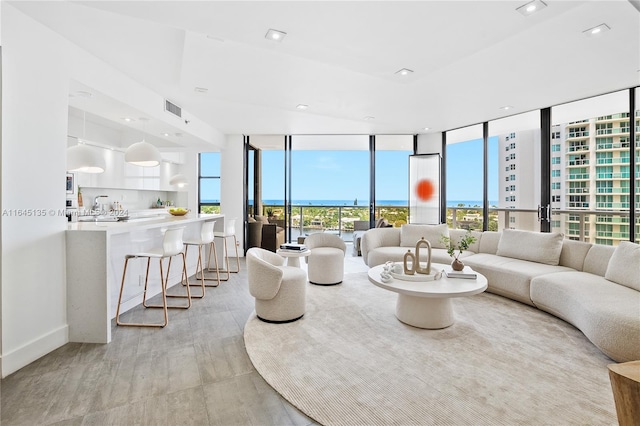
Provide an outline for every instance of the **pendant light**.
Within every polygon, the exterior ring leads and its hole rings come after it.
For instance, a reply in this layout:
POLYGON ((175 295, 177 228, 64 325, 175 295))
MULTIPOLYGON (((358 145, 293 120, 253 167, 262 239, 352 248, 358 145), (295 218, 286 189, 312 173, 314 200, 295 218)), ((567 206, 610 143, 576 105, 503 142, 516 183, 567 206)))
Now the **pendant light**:
MULTIPOLYGON (((84 144, 82 144, 80 138, 78 145, 68 147, 66 152, 67 156, 67 171, 73 172, 96 173, 104 173, 106 166, 105 161, 102 155, 96 150, 84 144)), ((86 112, 83 110, 83 137, 85 136, 86 112)))
POLYGON ((181 174, 177 174, 173 176, 172 176, 169 181, 170 185, 175 185, 181 188, 187 185, 188 181, 185 175, 181 174))
POLYGON ((128 147, 125 153, 125 161, 128 163, 144 167, 154 167, 159 165, 161 161, 161 154, 155 146, 145 141, 144 123, 148 120, 144 118, 139 119, 143 122, 143 140, 139 142, 135 143, 128 147))

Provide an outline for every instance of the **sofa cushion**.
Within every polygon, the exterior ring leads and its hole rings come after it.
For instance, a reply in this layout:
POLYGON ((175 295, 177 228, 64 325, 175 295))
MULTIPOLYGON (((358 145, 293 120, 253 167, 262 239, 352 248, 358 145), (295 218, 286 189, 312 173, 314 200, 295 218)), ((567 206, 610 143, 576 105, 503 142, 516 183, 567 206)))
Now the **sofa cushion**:
POLYGON ((559 262, 560 265, 569 267, 582 272, 583 269, 585 258, 592 245, 591 243, 570 240, 565 238, 563 241, 559 262))
POLYGON ((534 278, 531 282, 531 299, 538 308, 554 315, 572 324, 582 331, 586 337, 608 356, 618 362, 623 362, 640 359, 640 296, 640 292, 611 282, 600 276, 584 272, 572 271, 544 275, 534 278))
POLYGON ((539 263, 484 253, 479 253, 464 259, 464 263, 485 276, 488 281, 488 287, 487 291, 500 295, 531 305, 533 305, 530 295, 530 282, 532 278, 546 274, 564 271, 573 271, 570 268, 539 263))
POLYGON ((626 241, 621 241, 615 250, 608 264, 605 275, 606 279, 635 290, 640 291, 640 245, 626 241))
POLYGON ((604 278, 609 261, 614 252, 615 247, 596 244, 593 244, 586 256, 583 267, 583 271, 597 275, 604 278))
POLYGON ((426 225, 404 224, 401 227, 401 241, 400 246, 405 247, 415 247, 417 242, 423 237, 430 242, 432 248, 441 248, 445 250, 446 246, 440 239, 443 235, 449 238, 449 230, 447 224, 433 225, 426 225))
POLYGON ((559 233, 545 233, 506 229, 502 232, 496 253, 497 255, 551 265, 558 265, 562 248, 563 234, 559 233))
POLYGON ((502 233, 503 232, 487 231, 482 233, 482 237, 479 242, 479 253, 496 254, 497 249, 502 233))
MULTIPOLYGON (((401 262, 404 260, 404 255, 410 248, 412 253, 416 251, 412 249, 413 248, 393 246, 377 247, 367 253, 367 263, 369 267, 372 267, 383 264, 388 261, 401 262)), ((445 249, 432 249, 432 263, 438 263, 448 265, 453 261, 445 249)), ((464 251, 460 256, 461 260, 475 254, 469 251, 464 251)), ((426 263, 427 250, 421 250, 420 260, 426 263)))

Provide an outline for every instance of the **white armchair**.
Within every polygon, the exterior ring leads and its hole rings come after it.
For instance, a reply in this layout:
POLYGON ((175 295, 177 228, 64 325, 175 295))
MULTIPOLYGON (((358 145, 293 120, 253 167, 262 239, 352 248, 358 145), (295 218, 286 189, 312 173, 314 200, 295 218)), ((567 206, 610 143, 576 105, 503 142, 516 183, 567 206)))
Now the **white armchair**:
POLYGON ((342 239, 336 235, 325 233, 315 233, 308 236, 305 240, 305 244, 311 251, 310 255, 306 258, 308 265, 308 272, 309 280, 312 284, 325 285, 334 285, 342 282, 344 273, 344 259, 346 251, 346 245, 342 239))
POLYGON ((283 257, 275 253, 255 247, 248 250, 246 260, 247 264, 249 288, 250 293, 255 299, 255 308, 258 318, 266 322, 279 323, 292 322, 302 317, 305 313, 306 293, 306 273, 300 268, 285 266, 283 257))

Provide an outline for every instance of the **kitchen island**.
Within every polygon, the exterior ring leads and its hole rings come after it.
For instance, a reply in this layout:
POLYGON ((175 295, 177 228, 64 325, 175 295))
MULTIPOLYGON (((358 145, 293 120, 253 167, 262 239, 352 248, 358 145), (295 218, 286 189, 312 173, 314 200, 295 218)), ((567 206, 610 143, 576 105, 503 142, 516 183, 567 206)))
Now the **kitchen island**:
MULTIPOLYGON (((203 221, 215 220, 215 231, 224 231, 224 215, 214 214, 195 214, 191 213, 184 216, 172 216, 167 214, 148 217, 131 218, 127 221, 107 222, 85 222, 69 223, 66 235, 67 309, 67 322, 69 326, 69 342, 107 343, 111 341, 112 320, 115 316, 126 254, 144 252, 155 247, 161 247, 164 229, 185 226, 183 239, 199 239, 200 227, 203 221)), ((125 312, 141 303, 146 269, 146 259, 131 259, 129 263, 121 312, 125 312)), ((161 292, 158 262, 152 260, 149 276, 148 298, 161 292)), ((181 260, 172 263, 168 287, 180 282, 182 269, 181 260)), ((197 261, 197 250, 189 250, 187 260, 188 275, 194 275, 197 261)), ((221 260, 222 250, 218 249, 219 263, 221 260)))

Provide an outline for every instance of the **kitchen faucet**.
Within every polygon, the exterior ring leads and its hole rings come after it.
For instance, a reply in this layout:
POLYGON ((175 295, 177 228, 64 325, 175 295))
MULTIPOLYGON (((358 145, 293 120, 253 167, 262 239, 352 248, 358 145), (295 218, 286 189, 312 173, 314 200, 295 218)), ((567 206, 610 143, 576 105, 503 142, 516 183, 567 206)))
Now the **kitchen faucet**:
POLYGON ((108 196, 106 195, 99 195, 94 198, 94 201, 93 210, 99 213, 100 210, 102 210, 101 205, 98 201, 98 199, 103 198, 108 198, 108 196))

